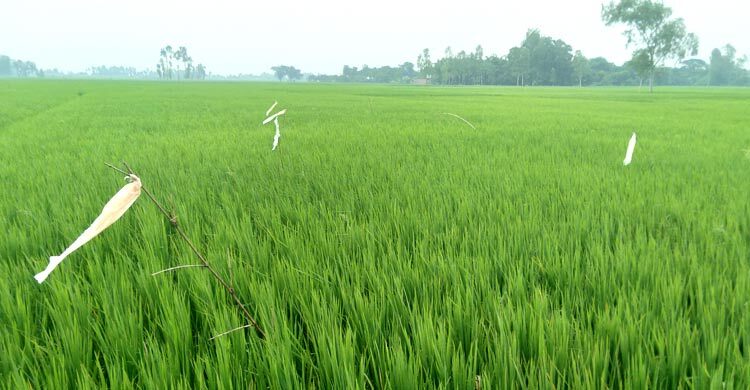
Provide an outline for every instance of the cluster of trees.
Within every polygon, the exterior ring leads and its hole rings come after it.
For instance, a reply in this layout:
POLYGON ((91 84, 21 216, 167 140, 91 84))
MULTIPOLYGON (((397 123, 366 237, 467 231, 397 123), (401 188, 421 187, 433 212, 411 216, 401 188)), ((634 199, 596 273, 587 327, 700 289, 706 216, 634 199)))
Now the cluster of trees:
POLYGON ((15 60, 0 54, 0 77, 45 77, 45 72, 52 77, 94 77, 180 80, 185 79, 203 80, 209 76, 213 79, 240 80, 268 80, 275 76, 280 81, 296 81, 306 76, 308 81, 321 82, 402 83, 414 82, 453 85, 500 85, 535 86, 558 85, 563 86, 582 85, 642 85, 647 82, 651 90, 654 83, 665 85, 750 85, 750 74, 746 68, 747 58, 737 56, 735 48, 730 45, 714 49, 708 62, 697 58, 684 59, 697 53, 698 37, 688 32, 682 19, 672 17, 672 10, 658 0, 620 0, 602 6, 601 20, 608 26, 618 24, 626 26, 627 47, 633 47, 632 58, 621 67, 601 57, 589 59, 562 40, 543 35, 538 29, 529 29, 520 45, 512 48, 503 56, 492 55, 486 56, 482 47, 478 46, 471 52, 461 51, 455 54, 450 47, 446 48, 443 57, 434 61, 429 50, 425 48, 418 56, 416 65, 409 61, 397 66, 369 67, 365 65, 361 68, 345 66, 341 75, 303 75, 301 71, 293 66, 280 65, 272 68, 274 74, 220 76, 207 74, 205 66, 201 64, 193 65, 193 60, 183 45, 175 50, 170 44, 161 49, 156 71, 139 71, 132 67, 114 66, 99 66, 90 68, 86 73, 62 73, 55 69, 44 71, 29 61, 15 60), (665 66, 669 61, 674 61, 675 67, 665 66))
POLYGON ((4 55, 0 55, 0 77, 44 77, 44 70, 37 68, 35 62, 19 60, 14 60, 8 56, 4 55))
POLYGON ((280 65, 279 66, 275 66, 271 68, 274 73, 275 77, 280 81, 286 80, 291 81, 300 80, 302 77, 302 72, 298 69, 292 66, 280 65))
POLYGON ((414 63, 406 62, 396 67, 387 66, 372 68, 365 65, 361 69, 345 65, 341 75, 309 75, 308 82, 408 83, 420 78, 428 80, 433 84, 452 85, 514 85, 603 86, 640 85, 649 82, 665 85, 741 85, 750 85, 750 76, 745 68, 746 57, 737 58, 736 51, 731 45, 713 51, 710 62, 699 59, 682 60, 676 67, 657 66, 652 69, 632 60, 621 66, 615 64, 602 57, 587 58, 579 51, 574 52, 571 46, 564 41, 545 36, 539 30, 533 29, 528 31, 523 42, 503 56, 485 56, 480 45, 472 52, 461 51, 454 54, 450 47, 446 49, 443 57, 433 62, 430 51, 426 49, 418 56, 416 69, 414 63))
POLYGON ((160 50, 160 59, 156 69, 157 74, 160 79, 172 80, 175 79, 179 80, 183 79, 187 80, 191 79, 202 80, 206 78, 206 67, 200 63, 193 67, 193 58, 187 54, 187 49, 182 45, 175 51, 170 44, 160 50))
POLYGON ((140 71, 133 67, 117 66, 95 66, 97 67, 92 67, 87 70, 87 74, 91 77, 100 78, 133 79, 154 79, 159 78, 159 75, 155 72, 151 70, 140 71))
POLYGON ((354 67, 344 66, 343 70, 341 75, 312 75, 308 76, 308 81, 321 82, 358 82, 363 83, 367 82, 378 83, 389 83, 393 82, 404 83, 408 83, 418 76, 418 72, 415 69, 415 65, 410 62, 406 62, 396 67, 387 66, 379 67, 369 67, 365 65, 360 69, 354 67))
POLYGON ((716 48, 711 52, 710 65, 703 64, 703 69, 708 72, 709 85, 750 85, 750 76, 745 68, 745 65, 747 61, 747 57, 736 58, 736 50, 732 45, 727 45, 721 50, 716 48))
POLYGON ((485 56, 482 46, 477 46, 473 52, 461 51, 455 54, 449 46, 443 57, 433 62, 429 49, 424 49, 417 59, 417 72, 413 72, 413 65, 406 63, 398 67, 361 68, 345 66, 341 76, 318 75, 309 77, 310 81, 357 82, 408 82, 418 77, 435 84, 454 85, 563 85, 643 85, 646 81, 652 90, 654 82, 666 85, 750 85, 750 78, 745 68, 746 58, 736 58, 736 50, 730 45, 714 50, 709 63, 699 59, 684 59, 697 53, 698 39, 694 34, 688 33, 682 19, 672 17, 672 10, 658 1, 646 0, 622 0, 618 3, 612 2, 602 7, 602 20, 606 25, 623 24, 628 28, 625 33, 629 46, 634 47, 631 60, 622 66, 618 66, 601 57, 589 59, 562 40, 543 35, 537 28, 529 30, 520 45, 512 48, 503 56, 485 56), (664 66, 670 60, 675 60, 676 67, 664 66))
POLYGON ((454 54, 450 46, 446 49, 443 58, 431 63, 429 50, 425 49, 418 59, 420 74, 434 83, 451 85, 458 84, 549 85, 565 85, 582 84, 582 75, 588 62, 578 51, 575 62, 571 46, 561 40, 542 35, 539 30, 530 29, 521 45, 513 48, 504 56, 485 56, 481 46, 477 46, 474 52, 468 53, 464 51, 454 54), (578 60, 583 60, 579 65, 578 60))

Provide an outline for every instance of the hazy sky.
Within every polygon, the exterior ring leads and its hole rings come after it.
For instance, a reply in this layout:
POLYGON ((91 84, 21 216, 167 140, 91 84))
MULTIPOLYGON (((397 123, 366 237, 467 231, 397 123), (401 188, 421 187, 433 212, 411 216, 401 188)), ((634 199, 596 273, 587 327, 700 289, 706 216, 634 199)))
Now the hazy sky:
MULTIPOLYGON (((417 55, 427 46, 433 54, 433 59, 441 57, 447 45, 456 53, 461 50, 472 51, 480 43, 485 53, 502 55, 521 42, 528 28, 539 28, 543 34, 562 39, 588 57, 603 56, 619 65, 629 57, 621 27, 605 27, 600 18, 601 0, 464 0, 448 2, 432 1, 382 0, 377 1, 313 0, 240 1, 212 0, 202 2, 146 0, 117 1, 99 0, 3 0, 0 6, 0 53, 16 58, 35 61, 39 67, 81 72, 93 65, 122 65, 154 69, 160 48, 167 44, 186 46, 194 61, 204 63, 210 72, 225 74, 265 72, 277 64, 291 65, 310 73, 340 73, 343 65, 368 66, 396 65, 405 61, 416 62, 417 55)), ((665 0, 676 16, 684 18, 689 31, 696 33, 701 41, 699 57, 707 59, 712 48, 731 43, 740 55, 750 55, 749 6, 745 0, 665 0)))

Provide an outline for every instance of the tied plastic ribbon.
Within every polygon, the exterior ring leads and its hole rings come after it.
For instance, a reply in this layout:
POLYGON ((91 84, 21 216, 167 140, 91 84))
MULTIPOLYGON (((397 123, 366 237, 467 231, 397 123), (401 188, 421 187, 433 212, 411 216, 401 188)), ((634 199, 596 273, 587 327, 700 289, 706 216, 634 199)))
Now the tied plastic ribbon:
POLYGON ((636 143, 636 134, 634 131, 628 145, 625 158, 623 162, 624 165, 626 166, 630 164, 632 160, 634 150, 636 143))
POLYGON ((127 211, 138 198, 141 192, 141 180, 136 176, 131 174, 125 179, 130 181, 106 203, 101 213, 94 221, 63 253, 58 256, 50 256, 48 265, 45 270, 35 275, 34 277, 40 285, 50 274, 64 259, 76 250, 88 242, 115 222, 127 211))
POLYGON ((281 136, 280 129, 279 125, 278 118, 286 113, 286 108, 274 114, 269 116, 277 104, 276 100, 271 107, 266 111, 267 118, 261 124, 265 125, 273 121, 275 128, 275 133, 273 141, 272 150, 273 152, 277 147, 281 136))

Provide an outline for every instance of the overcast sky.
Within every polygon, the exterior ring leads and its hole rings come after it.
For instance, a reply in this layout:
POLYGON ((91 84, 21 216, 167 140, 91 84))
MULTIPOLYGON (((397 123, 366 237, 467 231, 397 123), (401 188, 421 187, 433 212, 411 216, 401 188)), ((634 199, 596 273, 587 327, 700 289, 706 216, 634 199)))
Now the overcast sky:
MULTIPOLYGON (((621 27, 605 27, 600 16, 602 0, 464 0, 448 2, 433 1, 377 0, 362 2, 350 0, 309 0, 243 1, 211 0, 202 2, 145 0, 116 1, 100 0, 3 0, 0 6, 0 54, 35 62, 42 68, 81 71, 95 65, 121 65, 154 69, 158 59, 159 49, 167 44, 186 47, 196 63, 204 63, 211 73, 228 74, 269 72, 271 66, 282 64, 295 66, 304 72, 338 74, 344 65, 369 66, 395 65, 408 61, 414 62, 423 48, 430 48, 434 59, 441 57, 447 45, 456 53, 461 50, 472 51, 480 43, 485 53, 502 55, 521 42, 528 28, 539 28, 543 34, 562 39, 588 57, 603 56, 619 65, 628 59, 631 49, 626 49, 621 27)), ((697 34, 700 40, 700 58, 708 59, 711 49, 731 43, 740 55, 750 55, 749 7, 746 0, 665 0, 676 16, 684 18, 688 30, 697 34)))

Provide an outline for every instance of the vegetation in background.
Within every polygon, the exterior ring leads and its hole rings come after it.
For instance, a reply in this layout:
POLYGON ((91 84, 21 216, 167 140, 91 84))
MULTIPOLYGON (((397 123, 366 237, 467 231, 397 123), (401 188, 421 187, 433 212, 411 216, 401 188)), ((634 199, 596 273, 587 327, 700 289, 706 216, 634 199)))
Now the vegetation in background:
POLYGON ((628 88, 416 88, 407 86, 59 81, 32 81, 0 79, 0 173, 5 189, 0 200, 0 320, 0 386, 10 388, 473 388, 478 375, 484 388, 750 388, 750 207, 750 168, 746 89, 661 88, 651 95, 628 88), (245 323, 225 292, 201 268, 151 276, 152 271, 194 262, 189 249, 153 205, 137 203, 120 221, 70 258, 40 287, 31 276, 88 223, 123 179, 102 164, 122 159, 136 165, 144 183, 165 198, 187 233, 223 277, 232 276, 236 291, 268 334, 262 342, 250 328, 209 341, 210 337, 245 323), (288 106, 283 145, 271 153, 269 132, 259 124, 270 102, 277 99, 288 106), (638 150, 631 165, 623 169, 622 158, 633 130, 638 130, 638 150), (443 112, 457 113, 477 126, 473 129, 443 112))
POLYGON ((14 60, 8 56, 0 54, 0 77, 6 77, 13 76, 21 78, 30 77, 44 77, 44 71, 37 68, 37 65, 33 61, 14 60))
POLYGON ((341 75, 305 74, 294 66, 282 65, 272 67, 273 74, 253 75, 209 75, 202 63, 195 66, 185 47, 175 50, 169 45, 161 49, 156 71, 138 71, 132 67, 112 66, 91 67, 86 73, 66 74, 54 69, 44 72, 29 61, 12 61, 8 56, 0 56, 0 76, 39 77, 88 77, 177 80, 195 79, 268 81, 273 79, 293 81, 304 79, 313 82, 406 83, 452 85, 580 86, 641 85, 647 80, 651 92, 654 84, 699 86, 750 85, 750 75, 745 67, 746 57, 737 58, 735 49, 729 44, 722 49, 714 49, 709 62, 696 58, 684 59, 697 53, 698 39, 694 34, 688 33, 681 18, 672 18, 672 10, 661 3, 650 0, 621 0, 602 7, 602 18, 606 25, 626 24, 627 45, 636 47, 631 59, 622 66, 616 65, 601 57, 587 59, 583 53, 562 40, 543 35, 538 29, 530 29, 519 46, 511 48, 505 56, 485 55, 481 44, 472 53, 461 50, 455 55, 451 47, 446 48, 443 58, 435 59, 427 48, 418 55, 416 63, 405 62, 395 67, 344 66, 341 75), (674 67, 665 66, 668 60, 677 60, 674 67))
POLYGON ((276 78, 280 81, 286 80, 291 81, 300 80, 302 77, 302 72, 298 69, 292 66, 279 65, 272 67, 272 71, 273 71, 276 78))
POLYGON ((726 45, 723 49, 723 51, 717 48, 712 51, 709 70, 710 71, 709 82, 710 85, 746 85, 750 84, 750 76, 744 68, 747 61, 747 57, 736 58, 736 51, 734 47, 730 45, 726 45))
POLYGON ((686 31, 683 18, 670 19, 672 10, 661 3, 650 0, 621 0, 617 3, 611 2, 602 8, 602 18, 608 26, 615 24, 626 24, 628 28, 624 34, 628 40, 628 46, 634 45, 638 47, 634 52, 630 63, 641 78, 646 77, 649 82, 649 90, 653 93, 653 84, 656 72, 669 59, 683 60, 687 55, 696 56, 698 49, 698 40, 697 36, 686 31))
POLYGON ((203 80, 206 76, 206 69, 201 63, 194 67, 192 57, 188 55, 186 47, 181 46, 175 51, 170 44, 160 50, 160 60, 156 67, 159 78, 169 80, 176 79, 178 80, 183 79, 187 80, 192 79, 203 80))

